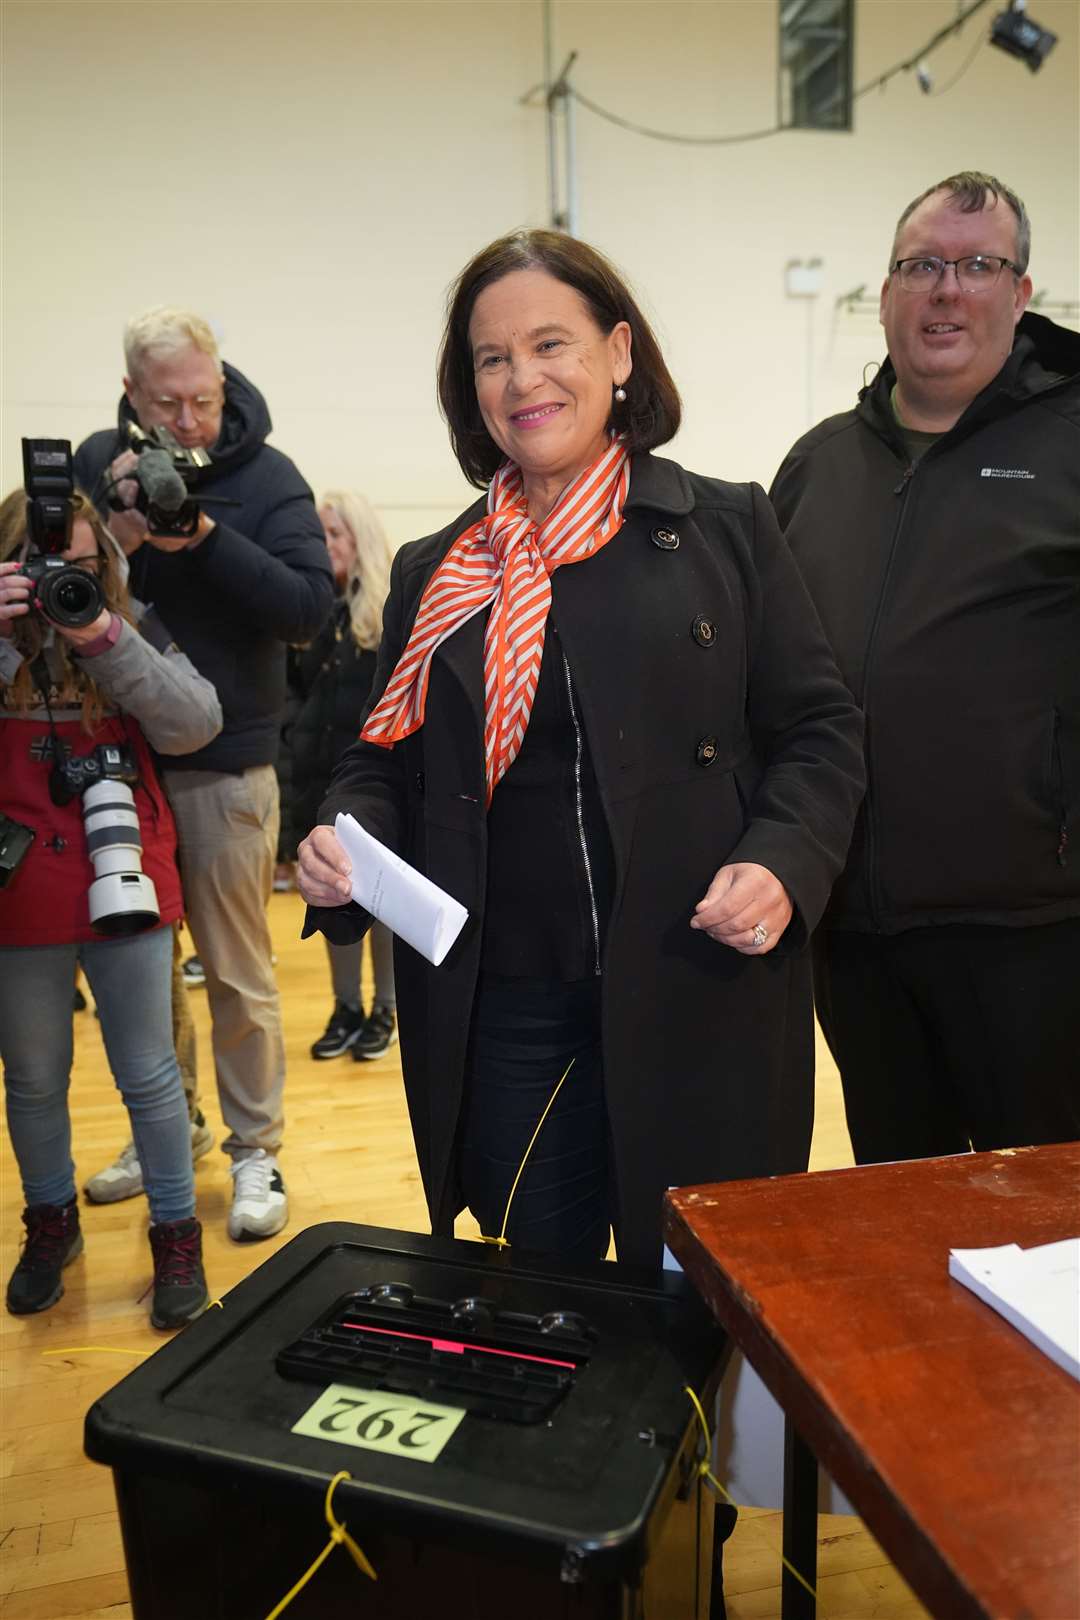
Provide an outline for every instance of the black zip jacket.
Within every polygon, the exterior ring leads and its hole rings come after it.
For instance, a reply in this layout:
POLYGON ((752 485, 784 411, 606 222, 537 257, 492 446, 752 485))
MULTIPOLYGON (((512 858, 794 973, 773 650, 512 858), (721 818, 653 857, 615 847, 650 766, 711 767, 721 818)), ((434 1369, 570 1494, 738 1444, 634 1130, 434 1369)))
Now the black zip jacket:
POLYGON ((1036 315, 1023 316, 1007 364, 913 468, 889 406, 896 373, 888 359, 853 411, 827 419, 796 444, 777 473, 771 497, 849 686, 865 712, 869 785, 848 860, 824 919, 826 927, 894 933, 922 925, 969 923, 1029 926, 1080 915, 1080 336, 1036 315))
MULTIPOLYGON (((326 620, 333 599, 333 583, 325 541, 310 489, 290 459, 264 442, 272 426, 264 398, 240 372, 225 364, 225 406, 221 434, 211 453, 211 465, 197 474, 191 490, 217 526, 197 548, 168 554, 145 542, 131 557, 131 589, 139 599, 156 607, 194 666, 216 686, 225 716, 222 733, 203 749, 168 761, 169 769, 241 770, 275 761, 285 697, 285 643, 310 641, 326 620)), ((77 449, 74 474, 107 520, 107 468, 128 444, 124 426, 134 416, 126 397, 121 399, 118 429, 94 433, 77 449)))

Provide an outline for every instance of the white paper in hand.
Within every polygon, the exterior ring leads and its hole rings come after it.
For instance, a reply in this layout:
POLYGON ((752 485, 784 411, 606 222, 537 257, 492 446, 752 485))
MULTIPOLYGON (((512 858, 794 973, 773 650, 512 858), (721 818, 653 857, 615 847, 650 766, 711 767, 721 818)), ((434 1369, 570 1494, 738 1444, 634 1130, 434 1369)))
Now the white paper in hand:
POLYGON ((352 862, 352 898, 437 967, 441 964, 460 932, 469 914, 462 905, 363 829, 350 814, 337 814, 334 832, 352 862))

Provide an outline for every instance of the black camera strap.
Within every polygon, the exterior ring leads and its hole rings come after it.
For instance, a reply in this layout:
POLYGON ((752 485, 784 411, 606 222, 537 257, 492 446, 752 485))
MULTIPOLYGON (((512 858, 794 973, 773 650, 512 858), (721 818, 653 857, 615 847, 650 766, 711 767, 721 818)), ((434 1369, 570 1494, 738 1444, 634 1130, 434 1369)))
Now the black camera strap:
POLYGON ((50 763, 60 758, 62 745, 57 729, 50 701, 50 690, 59 683, 54 678, 53 670, 50 666, 49 654, 56 651, 54 643, 50 642, 46 644, 31 664, 30 669, 31 678, 42 700, 48 720, 50 732, 50 746, 49 759, 50 763))

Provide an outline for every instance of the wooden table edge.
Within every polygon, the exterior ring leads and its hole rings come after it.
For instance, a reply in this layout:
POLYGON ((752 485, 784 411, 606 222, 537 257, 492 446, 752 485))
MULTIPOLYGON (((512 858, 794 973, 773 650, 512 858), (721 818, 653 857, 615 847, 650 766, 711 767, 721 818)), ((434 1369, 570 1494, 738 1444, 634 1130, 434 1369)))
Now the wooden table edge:
POLYGON ((792 1357, 786 1356, 777 1342, 759 1329, 757 1308, 720 1269, 679 1209, 677 1188, 665 1195, 664 1240, 733 1343, 739 1348, 822 1465, 853 1504, 864 1522, 918 1597, 934 1613, 951 1620, 994 1620, 958 1571, 924 1533, 846 1432, 837 1431, 829 1406, 792 1357), (797 1387, 792 1401, 792 1380, 797 1387))

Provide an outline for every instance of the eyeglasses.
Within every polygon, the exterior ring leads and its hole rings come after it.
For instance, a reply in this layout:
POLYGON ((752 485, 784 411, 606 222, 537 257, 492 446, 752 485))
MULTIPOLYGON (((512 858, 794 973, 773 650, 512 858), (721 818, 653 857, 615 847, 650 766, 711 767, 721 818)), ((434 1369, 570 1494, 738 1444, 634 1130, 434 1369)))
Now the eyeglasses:
POLYGON ((897 274, 902 288, 908 291, 926 292, 936 287, 950 266, 954 268, 959 289, 969 293, 985 291, 995 285, 1006 267, 1019 274, 1019 265, 1001 256, 971 255, 954 260, 931 256, 900 259, 891 267, 890 274, 897 274))
POLYGON ((186 405, 197 420, 204 422, 211 419, 220 412, 223 404, 223 395, 211 396, 200 396, 187 400, 178 400, 169 396, 160 396, 156 397, 147 395, 156 410, 168 421, 177 421, 186 405))

